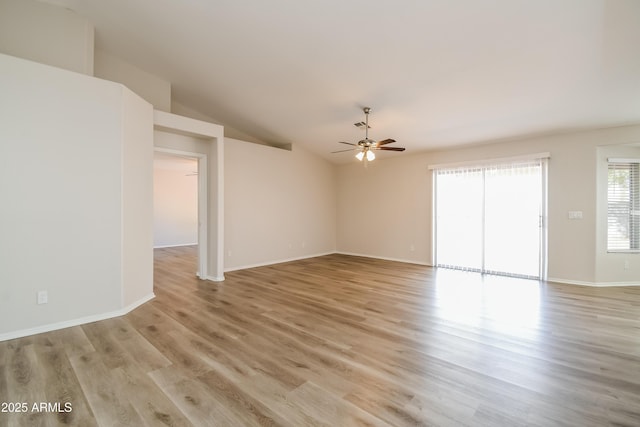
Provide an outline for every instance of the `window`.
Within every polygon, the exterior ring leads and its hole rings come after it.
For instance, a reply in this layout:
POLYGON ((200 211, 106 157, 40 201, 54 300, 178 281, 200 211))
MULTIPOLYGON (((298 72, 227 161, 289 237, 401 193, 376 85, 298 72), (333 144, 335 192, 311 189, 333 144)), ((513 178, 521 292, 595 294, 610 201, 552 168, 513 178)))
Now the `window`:
POLYGON ((640 252, 640 160, 618 159, 609 159, 608 170, 608 200, 607 219, 608 223, 607 248, 608 252, 640 252))

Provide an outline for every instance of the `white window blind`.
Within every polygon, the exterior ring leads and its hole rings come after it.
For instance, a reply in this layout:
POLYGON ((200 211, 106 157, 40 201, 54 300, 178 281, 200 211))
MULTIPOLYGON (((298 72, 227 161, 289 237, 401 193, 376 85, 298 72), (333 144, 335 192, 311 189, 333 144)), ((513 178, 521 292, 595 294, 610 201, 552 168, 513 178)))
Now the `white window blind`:
POLYGON ((640 252, 640 159, 609 159, 608 168, 608 191, 607 218, 608 222, 607 247, 608 252, 640 252))

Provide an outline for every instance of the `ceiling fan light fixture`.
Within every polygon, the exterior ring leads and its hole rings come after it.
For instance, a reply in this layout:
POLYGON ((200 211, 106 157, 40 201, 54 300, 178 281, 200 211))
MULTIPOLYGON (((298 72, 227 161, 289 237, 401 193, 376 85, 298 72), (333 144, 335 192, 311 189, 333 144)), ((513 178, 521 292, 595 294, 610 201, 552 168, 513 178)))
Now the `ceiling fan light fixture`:
POLYGON ((355 157, 361 162, 366 159, 367 162, 372 161, 376 158, 375 154, 372 150, 403 151, 406 149, 402 147, 386 147, 387 144, 396 142, 395 140, 390 138, 378 141, 368 138, 368 130, 370 127, 368 124, 368 117, 371 109, 366 106, 363 110, 365 114, 365 121, 361 122, 355 123, 356 127, 365 127, 365 138, 360 140, 356 143, 352 143, 343 141, 339 141, 339 143, 352 146, 353 148, 349 149, 334 151, 331 153, 340 153, 340 152, 356 150, 358 151, 355 157))

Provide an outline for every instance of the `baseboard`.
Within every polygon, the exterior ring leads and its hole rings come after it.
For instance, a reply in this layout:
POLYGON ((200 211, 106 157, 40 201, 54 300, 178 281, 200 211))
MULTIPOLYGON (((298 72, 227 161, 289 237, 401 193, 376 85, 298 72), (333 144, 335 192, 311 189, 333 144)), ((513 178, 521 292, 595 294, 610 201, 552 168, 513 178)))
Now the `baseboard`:
POLYGON ((143 304, 155 298, 155 294, 152 292, 144 297, 132 303, 120 310, 118 311, 122 312, 121 316, 122 315, 126 314, 143 304))
POLYGON ((396 258, 376 256, 372 255, 356 253, 339 251, 334 253, 338 254, 350 256, 354 256, 367 258, 384 260, 412 264, 433 267, 433 265, 429 263, 414 261, 416 260, 411 260, 396 258))
POLYGON ((11 332, 0 334, 0 342, 4 341, 53 331, 95 322, 108 319, 122 316, 143 304, 155 298, 155 294, 152 293, 119 310, 64 321, 11 332))
POLYGON ((195 243, 191 243, 172 245, 165 245, 153 246, 153 249, 158 249, 167 248, 178 247, 193 246, 197 246, 198 244, 196 241, 195 243))
MULTIPOLYGON (((235 267, 223 270, 228 272, 272 265, 305 259, 334 254, 353 256, 391 261, 419 265, 430 267, 435 267, 430 263, 398 258, 384 257, 367 254, 339 251, 335 251, 298 257, 260 263, 235 267)), ((598 287, 629 287, 640 286, 639 282, 592 282, 555 278, 547 278, 546 282, 560 283, 583 286, 598 287)), ((220 281, 224 280, 224 277, 220 278, 207 277, 207 280, 220 281)))
POLYGON ((278 264, 306 259, 334 254, 337 252, 326 252, 322 253, 314 254, 304 256, 284 259, 276 260, 253 264, 228 268, 223 271, 228 272, 253 268, 266 266, 278 264))
POLYGON ((571 280, 567 279, 555 278, 547 278, 547 282, 566 284, 582 286, 595 287, 629 287, 640 286, 640 283, 636 282, 592 282, 571 280))

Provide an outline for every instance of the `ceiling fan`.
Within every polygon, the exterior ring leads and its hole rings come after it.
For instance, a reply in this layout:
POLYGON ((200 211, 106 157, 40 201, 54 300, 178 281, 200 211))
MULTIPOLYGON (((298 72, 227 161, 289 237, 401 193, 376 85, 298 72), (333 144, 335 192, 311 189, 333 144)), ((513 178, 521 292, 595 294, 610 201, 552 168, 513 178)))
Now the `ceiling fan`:
POLYGON ((368 131, 369 127, 368 123, 368 119, 371 108, 366 106, 363 110, 365 114, 365 122, 360 122, 353 124, 357 127, 365 127, 365 138, 357 142, 357 144, 341 141, 338 142, 356 147, 350 149, 334 151, 331 153, 335 153, 358 150, 358 152, 355 157, 361 161, 366 158, 367 161, 371 161, 375 159, 374 150, 397 151, 404 151, 405 147, 385 147, 384 145, 396 142, 394 139, 386 139, 377 142, 368 138, 368 131))

